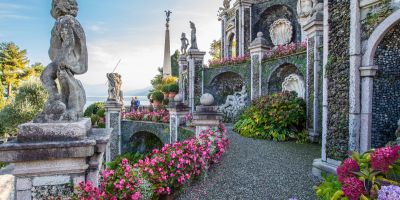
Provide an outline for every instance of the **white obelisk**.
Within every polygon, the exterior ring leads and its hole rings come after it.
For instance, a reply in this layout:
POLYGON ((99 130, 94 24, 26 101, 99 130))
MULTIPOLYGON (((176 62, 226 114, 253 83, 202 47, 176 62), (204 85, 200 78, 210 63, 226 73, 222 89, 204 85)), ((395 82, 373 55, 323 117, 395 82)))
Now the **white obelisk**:
POLYGON ((164 55, 163 72, 163 76, 164 78, 170 75, 172 75, 171 59, 170 46, 170 38, 169 27, 170 15, 172 12, 168 10, 169 11, 165 11, 167 16, 166 22, 166 26, 165 43, 164 55))

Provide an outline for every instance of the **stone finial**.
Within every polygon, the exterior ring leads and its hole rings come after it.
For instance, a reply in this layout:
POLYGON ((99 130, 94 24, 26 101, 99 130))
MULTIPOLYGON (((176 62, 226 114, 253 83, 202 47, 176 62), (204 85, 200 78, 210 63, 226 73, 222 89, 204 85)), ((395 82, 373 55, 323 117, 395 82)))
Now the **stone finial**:
POLYGON ((174 101, 177 102, 182 102, 183 100, 183 98, 181 94, 178 94, 174 97, 174 101))
POLYGON ((258 32, 257 34, 257 38, 254 40, 253 41, 250 46, 252 47, 255 46, 267 46, 267 41, 264 37, 264 34, 262 32, 258 32))
POLYGON ((200 101, 201 105, 206 106, 212 106, 214 103, 214 99, 213 95, 209 94, 210 93, 206 93, 201 96, 200 101))
POLYGON ((85 34, 82 27, 75 17, 77 16, 78 8, 76 0, 53 0, 51 14, 56 20, 51 36, 51 41, 49 55, 52 62, 45 68, 41 75, 41 80, 45 89, 49 92, 49 97, 44 107, 43 112, 33 121, 37 123, 47 123, 65 121, 78 121, 83 115, 83 109, 86 102, 86 97, 84 88, 80 81, 75 79, 74 75, 80 75, 86 73, 88 69, 88 57, 85 34), (57 78, 59 81, 59 87, 56 83, 57 78))

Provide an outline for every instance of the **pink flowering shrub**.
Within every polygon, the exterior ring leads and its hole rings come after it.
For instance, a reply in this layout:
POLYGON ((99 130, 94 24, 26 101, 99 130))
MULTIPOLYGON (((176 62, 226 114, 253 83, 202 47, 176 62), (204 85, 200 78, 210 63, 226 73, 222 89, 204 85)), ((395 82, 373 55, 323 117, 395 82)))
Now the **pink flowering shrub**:
POLYGON ((155 149, 149 156, 133 165, 129 165, 128 160, 124 159, 117 170, 112 170, 108 169, 102 172, 102 181, 99 188, 93 187, 92 183, 81 183, 75 198, 84 200, 99 199, 153 199, 159 196, 171 194, 189 181, 203 174, 214 163, 218 163, 229 142, 225 136, 226 130, 222 123, 218 128, 203 131, 199 138, 195 138, 173 144, 167 144, 160 150, 155 149))
POLYGON ((149 121, 163 123, 169 123, 170 118, 169 117, 169 111, 165 109, 161 109, 161 110, 151 112, 147 111, 139 111, 127 113, 124 113, 123 117, 128 120, 137 121, 149 121))
POLYGON ((231 58, 227 58, 212 60, 209 61, 209 66, 210 68, 223 66, 236 65, 245 63, 250 61, 250 56, 246 55, 244 56, 239 56, 231 58))
POLYGON ((378 193, 384 186, 393 185, 400 185, 397 178, 396 180, 391 180, 392 177, 398 177, 400 174, 400 146, 395 146, 391 147, 387 147, 371 150, 363 154, 353 153, 352 158, 346 159, 337 169, 337 179, 341 189, 334 188, 333 188, 335 180, 330 180, 326 179, 317 190, 317 194, 321 197, 327 195, 322 191, 331 191, 335 189, 336 193, 328 198, 338 199, 342 199, 338 197, 346 197, 350 200, 367 199, 377 199, 378 193), (332 188, 328 187, 332 186, 332 188))
POLYGON ((307 47, 307 41, 302 41, 304 42, 296 43, 292 43, 284 45, 280 45, 272 49, 268 50, 266 54, 265 55, 264 60, 268 60, 272 59, 289 55, 301 52, 306 51, 307 47))

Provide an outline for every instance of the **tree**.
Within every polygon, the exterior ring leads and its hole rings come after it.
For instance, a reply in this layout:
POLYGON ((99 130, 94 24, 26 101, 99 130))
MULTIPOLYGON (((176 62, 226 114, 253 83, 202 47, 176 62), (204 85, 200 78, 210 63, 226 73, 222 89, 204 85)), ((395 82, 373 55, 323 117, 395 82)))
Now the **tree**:
POLYGON ((31 64, 30 70, 32 71, 32 75, 36 77, 40 77, 41 73, 44 71, 45 67, 42 63, 38 62, 36 63, 32 65, 31 64))
POLYGON ((15 43, 9 42, 11 43, 0 43, 0 74, 3 85, 7 87, 7 95, 10 97, 13 93, 12 94, 13 87, 18 87, 21 83, 21 81, 26 80, 31 74, 29 69, 27 68, 29 61, 26 55, 26 50, 21 50, 15 43))
POLYGON ((171 64, 172 72, 172 76, 179 77, 179 65, 178 60, 180 56, 180 54, 179 50, 176 50, 174 54, 171 57, 171 64))
POLYGON ((220 60, 221 58, 221 50, 222 46, 221 39, 219 40, 213 40, 213 41, 210 46, 210 49, 209 53, 212 57, 213 60, 220 60))

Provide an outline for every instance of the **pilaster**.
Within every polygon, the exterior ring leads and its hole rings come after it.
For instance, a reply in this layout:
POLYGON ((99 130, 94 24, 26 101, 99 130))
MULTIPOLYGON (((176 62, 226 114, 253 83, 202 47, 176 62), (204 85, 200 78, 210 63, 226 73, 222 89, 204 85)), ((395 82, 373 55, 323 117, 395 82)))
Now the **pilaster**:
POLYGON ((114 101, 107 101, 105 105, 106 117, 106 128, 111 129, 112 129, 111 138, 111 140, 107 149, 106 156, 106 162, 109 162, 113 160, 119 155, 121 154, 121 122, 122 110, 123 106, 121 103, 114 101))
POLYGON ((189 107, 191 107, 192 112, 194 112, 195 106, 199 104, 199 101, 202 94, 203 86, 203 69, 204 57, 206 53, 207 52, 202 52, 198 50, 189 50, 188 53, 189 75, 189 107))
POLYGON ((263 37, 263 33, 259 32, 256 39, 252 42, 249 48, 250 49, 251 63, 251 100, 254 100, 261 96, 262 88, 261 87, 262 79, 261 81, 262 73, 262 61, 266 52, 267 52, 268 48, 266 39, 263 37))

